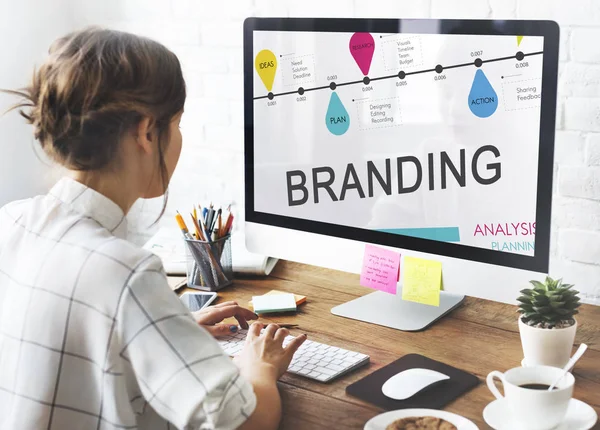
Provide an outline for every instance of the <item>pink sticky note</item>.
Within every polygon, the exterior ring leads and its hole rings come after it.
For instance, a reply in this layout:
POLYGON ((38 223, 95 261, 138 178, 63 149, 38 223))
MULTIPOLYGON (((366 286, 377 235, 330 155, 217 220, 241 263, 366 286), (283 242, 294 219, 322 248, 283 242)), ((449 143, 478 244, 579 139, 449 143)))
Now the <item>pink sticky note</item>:
POLYGON ((397 284, 399 274, 400 258, 400 254, 386 249, 367 244, 365 248, 361 273, 360 284, 364 286, 393 294, 396 294, 397 284))

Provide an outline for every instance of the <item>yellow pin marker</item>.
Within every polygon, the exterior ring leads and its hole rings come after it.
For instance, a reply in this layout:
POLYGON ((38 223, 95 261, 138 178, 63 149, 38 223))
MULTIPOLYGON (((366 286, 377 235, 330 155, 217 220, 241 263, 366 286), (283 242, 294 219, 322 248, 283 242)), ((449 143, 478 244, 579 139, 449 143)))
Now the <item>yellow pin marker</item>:
POLYGON ((517 45, 520 46, 520 44, 523 38, 523 36, 517 36, 517 45))
POLYGON ((277 67, 277 60, 275 54, 271 51, 266 49, 261 51, 256 55, 255 62, 255 68, 258 74, 266 88, 270 92, 273 86, 275 75, 277 67))

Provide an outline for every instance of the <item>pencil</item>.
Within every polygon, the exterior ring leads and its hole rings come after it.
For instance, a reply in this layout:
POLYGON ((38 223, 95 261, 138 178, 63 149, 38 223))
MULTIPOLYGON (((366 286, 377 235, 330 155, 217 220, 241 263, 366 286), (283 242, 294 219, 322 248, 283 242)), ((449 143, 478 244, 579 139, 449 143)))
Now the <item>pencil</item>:
POLYGON ((225 235, 229 234, 231 232, 233 220, 234 218, 233 214, 231 214, 228 219, 228 221, 225 227, 225 235))
POLYGON ((191 236, 183 218, 179 212, 177 211, 176 215, 175 217, 179 227, 183 234, 186 238, 191 238, 191 236))
POLYGON ((203 235, 201 231, 200 227, 196 218, 194 215, 195 214, 191 214, 194 225, 196 231, 196 235, 199 241, 200 240, 204 240, 203 235))
POLYGON ((226 234, 226 230, 229 220, 229 216, 230 218, 231 214, 228 210, 228 213, 224 220, 220 233, 221 237, 225 236, 226 234))
POLYGON ((222 222, 221 209, 219 209, 217 213, 216 227, 215 230, 216 230, 219 237, 218 237, 219 239, 222 235, 222 222))

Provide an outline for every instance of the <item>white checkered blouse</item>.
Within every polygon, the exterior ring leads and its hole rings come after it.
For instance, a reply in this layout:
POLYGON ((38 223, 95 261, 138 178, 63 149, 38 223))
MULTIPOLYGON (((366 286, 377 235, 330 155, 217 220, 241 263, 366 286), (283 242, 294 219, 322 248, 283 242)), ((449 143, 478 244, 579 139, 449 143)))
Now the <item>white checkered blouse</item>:
POLYGON ((47 195, 12 203, 0 209, 0 430, 55 429, 229 429, 238 427, 255 409, 256 399, 251 385, 241 377, 236 367, 207 332, 196 324, 191 315, 169 287, 160 259, 124 240, 127 222, 120 208, 106 197, 72 179, 64 178, 47 195))

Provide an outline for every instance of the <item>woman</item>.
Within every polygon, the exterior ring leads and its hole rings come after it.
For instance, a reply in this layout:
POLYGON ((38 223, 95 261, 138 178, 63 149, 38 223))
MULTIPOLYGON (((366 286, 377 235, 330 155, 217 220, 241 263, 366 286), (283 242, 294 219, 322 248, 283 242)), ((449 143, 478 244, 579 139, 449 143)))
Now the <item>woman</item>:
POLYGON ((46 153, 69 170, 69 175, 58 182, 47 195, 9 204, 0 210, 0 429, 117 429, 130 428, 275 429, 281 417, 281 403, 276 383, 307 336, 299 336, 285 348, 281 345, 288 331, 269 324, 261 335, 262 324, 252 324, 243 352, 234 361, 225 356, 212 336, 236 330, 219 322, 234 315, 244 329, 256 315, 231 301, 191 315, 170 289, 159 258, 125 241, 126 214, 137 199, 163 196, 179 158, 182 142, 179 126, 185 99, 185 85, 178 58, 161 44, 131 34, 91 28, 60 39, 51 46, 49 58, 34 75, 31 85, 17 94, 24 99, 17 107, 35 130, 35 136, 46 153))

